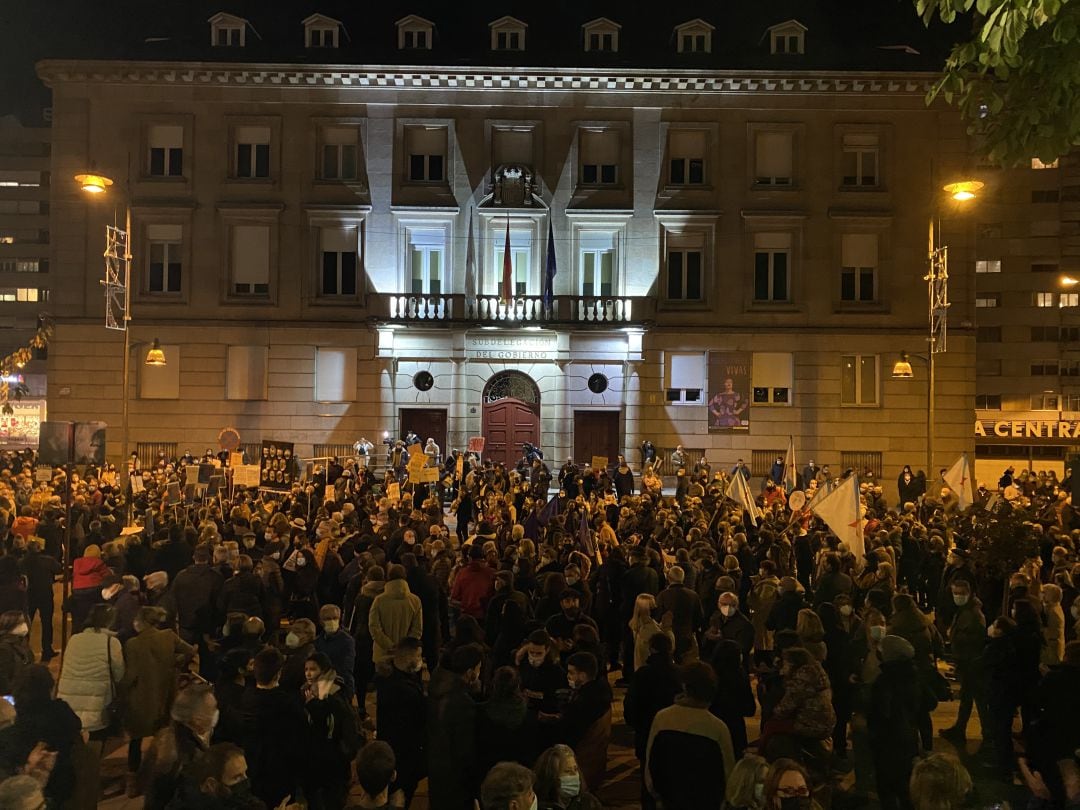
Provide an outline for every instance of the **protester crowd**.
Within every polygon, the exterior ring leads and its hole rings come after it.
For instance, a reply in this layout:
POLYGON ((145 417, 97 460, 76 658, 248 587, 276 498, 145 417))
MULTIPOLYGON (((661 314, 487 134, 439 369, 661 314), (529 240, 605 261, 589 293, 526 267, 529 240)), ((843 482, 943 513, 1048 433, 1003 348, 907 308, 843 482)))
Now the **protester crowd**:
MULTIPOLYGON (((437 485, 411 485, 401 463, 378 476, 374 464, 338 459, 285 493, 230 488, 192 504, 168 504, 169 484, 184 483, 184 459, 165 459, 134 471, 142 486, 119 489, 114 471, 91 468, 37 477, 32 453, 0 456, 0 696, 0 794, 0 808, 93 807, 104 793, 143 795, 146 808, 406 808, 420 789, 435 810, 595 809, 609 777, 609 747, 618 716, 633 732, 642 807, 800 810, 878 800, 883 807, 945 810, 968 800, 972 781, 956 757, 931 753, 935 734, 962 745, 974 708, 983 731, 979 757, 992 779, 1025 784, 1033 807, 1080 804, 1080 569, 1076 555, 1080 526, 1063 483, 1044 475, 1012 474, 962 508, 946 484, 905 468, 894 487, 860 475, 866 555, 857 557, 808 508, 789 509, 782 467, 755 481, 743 463, 714 472, 707 460, 683 458, 680 447, 674 486, 665 486, 648 451, 639 477, 621 456, 612 469, 594 470, 568 460, 552 473, 538 453, 514 470, 449 454, 437 485), (1009 568, 981 542, 997 525, 1018 527, 1000 543, 1022 542, 1034 552, 1009 568), (110 744, 126 743, 127 775, 122 784, 101 783, 100 761, 110 744), (45 663, 58 654, 51 618, 60 608, 73 627, 56 680, 45 663), (763 517, 725 495, 735 475, 749 479, 763 517), (959 698, 957 724, 934 730, 931 714, 940 701, 959 698), (70 578, 70 594, 58 605, 53 583, 70 578), (41 649, 28 644, 33 623, 41 624, 41 649)), ((808 498, 840 483, 811 461, 795 484, 808 498)))

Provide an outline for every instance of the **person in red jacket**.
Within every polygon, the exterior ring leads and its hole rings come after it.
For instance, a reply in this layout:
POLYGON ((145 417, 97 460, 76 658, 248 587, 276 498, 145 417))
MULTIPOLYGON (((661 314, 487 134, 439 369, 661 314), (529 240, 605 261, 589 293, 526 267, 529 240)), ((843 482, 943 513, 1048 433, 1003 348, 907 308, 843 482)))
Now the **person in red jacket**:
POLYGON ((100 547, 95 544, 87 545, 82 557, 76 558, 72 565, 72 592, 65 605, 66 611, 70 613, 72 618, 72 626, 77 632, 82 629, 92 607, 102 601, 102 586, 106 579, 112 577, 112 572, 101 558, 100 547))
POLYGON ((21 538, 26 541, 35 534, 38 522, 37 518, 33 517, 33 509, 29 506, 23 506, 19 515, 13 522, 11 529, 12 534, 21 538))
POLYGON ((486 614, 487 605, 494 594, 495 571, 486 564, 482 547, 476 543, 469 547, 470 563, 459 571, 453 585, 450 597, 452 602, 459 606, 461 613, 482 621, 486 614))

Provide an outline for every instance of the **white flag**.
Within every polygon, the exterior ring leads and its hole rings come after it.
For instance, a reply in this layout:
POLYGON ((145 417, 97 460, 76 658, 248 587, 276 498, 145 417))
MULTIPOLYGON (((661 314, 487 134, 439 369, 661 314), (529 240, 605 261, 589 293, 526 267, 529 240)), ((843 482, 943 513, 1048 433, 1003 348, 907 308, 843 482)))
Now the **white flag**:
POLYGON ((754 526, 756 527, 763 514, 756 504, 743 475, 737 471, 733 476, 726 493, 729 499, 741 505, 744 510, 748 513, 754 526))
POLYGON ((798 478, 796 467, 795 451, 793 437, 789 437, 789 444, 784 462, 784 468, 783 479, 781 483, 786 493, 790 494, 796 490, 798 485, 798 478))
POLYGON ((477 271, 473 227, 473 217, 470 209, 466 264, 465 273, 465 286, 466 310, 468 311, 474 307, 477 296, 477 271))
POLYGON ((852 474, 830 493, 811 506, 813 512, 824 521, 836 535, 858 559, 865 556, 865 550, 857 475, 852 474))
POLYGON ((974 491, 970 467, 966 454, 962 454, 960 458, 954 463, 944 475, 944 480, 957 495, 960 509, 965 509, 974 502, 974 491))

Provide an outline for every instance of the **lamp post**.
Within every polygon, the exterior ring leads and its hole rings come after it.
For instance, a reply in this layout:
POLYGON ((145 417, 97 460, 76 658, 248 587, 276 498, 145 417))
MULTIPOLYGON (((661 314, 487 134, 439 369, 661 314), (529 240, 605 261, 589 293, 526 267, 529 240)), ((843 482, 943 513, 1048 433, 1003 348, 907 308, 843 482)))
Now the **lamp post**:
MULTIPOLYGON (((937 246, 937 231, 941 228, 936 222, 936 211, 929 216, 928 231, 928 271, 924 278, 927 283, 928 301, 927 355, 909 354, 903 350, 893 368, 892 375, 893 379, 912 379, 914 375, 910 361, 913 357, 927 364, 927 415, 926 474, 929 480, 936 480, 933 469, 936 422, 935 404, 936 394, 936 354, 947 352, 948 288, 948 249, 946 245, 937 246)), ((965 202, 974 199, 985 184, 975 180, 965 180, 944 185, 943 189, 954 201, 965 202)))
MULTIPOLYGON (((131 250, 132 233, 130 199, 125 199, 124 229, 111 225, 106 225, 105 277, 102 283, 105 288, 106 299, 105 328, 122 331, 124 336, 122 374, 121 457, 121 476, 128 476, 129 420, 129 395, 131 340, 131 269, 133 256, 131 250)), ((114 184, 113 180, 99 173, 92 172, 78 175, 74 178, 83 192, 93 195, 105 195, 114 184)), ((166 357, 156 337, 145 359, 146 366, 166 366, 166 357)), ((126 477, 120 480, 126 489, 126 477)))

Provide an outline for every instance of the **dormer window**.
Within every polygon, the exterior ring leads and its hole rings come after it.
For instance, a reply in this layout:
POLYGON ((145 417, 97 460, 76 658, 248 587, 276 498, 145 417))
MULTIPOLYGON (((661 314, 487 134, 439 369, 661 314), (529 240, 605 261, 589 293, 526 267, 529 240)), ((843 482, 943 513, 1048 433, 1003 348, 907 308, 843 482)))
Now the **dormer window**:
POLYGON ((598 18, 583 25, 584 39, 584 51, 589 52, 617 52, 619 47, 619 35, 620 25, 607 18, 598 18))
POLYGON ((677 52, 682 53, 711 53, 712 47, 712 34, 715 27, 699 18, 679 25, 675 29, 677 52))
POLYGON ((303 21, 305 32, 305 47, 310 48, 339 48, 339 34, 341 27, 340 21, 320 14, 315 14, 310 16, 303 21))
POLYGON ((793 19, 773 26, 768 29, 770 40, 770 53, 774 55, 800 55, 805 53, 805 35, 807 28, 796 20, 793 19))
POLYGON ((525 36, 527 24, 513 17, 505 16, 489 24, 491 35, 491 50, 496 51, 525 51, 525 36))
POLYGON ((430 50, 432 46, 434 23, 416 15, 410 15, 395 22, 398 30, 398 47, 402 50, 430 50))
POLYGON ((244 47, 246 43, 246 35, 247 21, 243 18, 222 12, 215 15, 208 20, 211 25, 211 45, 217 47, 244 47))

